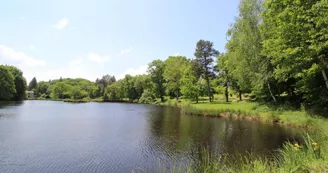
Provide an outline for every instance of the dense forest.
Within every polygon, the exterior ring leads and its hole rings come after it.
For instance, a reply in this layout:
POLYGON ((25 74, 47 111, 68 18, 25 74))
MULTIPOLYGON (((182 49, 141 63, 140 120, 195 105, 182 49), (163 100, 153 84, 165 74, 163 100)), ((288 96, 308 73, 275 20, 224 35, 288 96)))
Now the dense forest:
POLYGON ((32 90, 38 98, 63 99, 87 99, 101 98, 105 100, 118 100, 127 99, 144 103, 152 103, 157 98, 163 101, 169 96, 178 100, 182 97, 197 102, 200 97, 208 97, 209 101, 213 101, 215 94, 224 94, 228 103, 230 93, 236 93, 241 101, 243 93, 250 93, 254 100, 275 104, 286 104, 298 108, 302 106, 312 110, 327 112, 328 98, 328 17, 327 13, 328 5, 327 0, 242 0, 239 6, 239 14, 227 32, 227 39, 226 50, 223 54, 215 50, 212 42, 204 40, 197 41, 193 59, 182 56, 170 56, 165 60, 155 60, 150 63, 147 74, 135 76, 127 75, 122 79, 116 80, 114 76, 106 75, 94 82, 82 78, 74 79, 61 79, 37 82, 35 78, 27 86, 20 70, 11 66, 0 66, 1 76, 0 100, 20 100, 25 98, 25 89, 32 90))

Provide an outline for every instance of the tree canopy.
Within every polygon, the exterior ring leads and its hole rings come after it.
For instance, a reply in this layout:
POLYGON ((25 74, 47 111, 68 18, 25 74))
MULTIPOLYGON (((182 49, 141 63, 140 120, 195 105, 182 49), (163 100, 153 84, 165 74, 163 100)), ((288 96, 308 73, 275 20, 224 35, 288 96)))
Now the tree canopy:
POLYGON ((0 101, 9 100, 13 100, 17 101, 25 99, 26 84, 26 80, 23 76, 23 72, 19 69, 13 66, 10 66, 0 65, 0 101))
POLYGON ((186 57, 182 56, 169 56, 168 59, 165 60, 165 67, 166 67, 163 73, 163 76, 166 82, 166 88, 168 91, 169 92, 171 91, 175 93, 177 101, 179 98, 180 89, 181 85, 181 82, 180 82, 184 71, 189 64, 187 63, 189 63, 186 57))
POLYGON ((38 84, 36 79, 37 78, 33 77, 28 86, 28 90, 31 91, 32 91, 32 90, 37 88, 37 84, 38 84))
POLYGON ((195 53, 194 53, 197 62, 201 68, 201 72, 205 80, 206 80, 207 88, 209 99, 210 103, 212 100, 211 95, 211 88, 210 84, 211 76, 213 76, 213 63, 214 59, 218 54, 219 53, 215 48, 214 50, 213 44, 212 42, 203 40, 199 40, 196 45, 195 53))

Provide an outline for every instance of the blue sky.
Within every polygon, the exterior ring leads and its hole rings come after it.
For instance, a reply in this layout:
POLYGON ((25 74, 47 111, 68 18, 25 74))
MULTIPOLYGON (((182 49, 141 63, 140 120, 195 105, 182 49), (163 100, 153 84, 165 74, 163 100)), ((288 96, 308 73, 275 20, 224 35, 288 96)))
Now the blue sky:
POLYGON ((133 75, 145 73, 148 63, 155 59, 165 59, 171 55, 184 55, 192 59, 196 43, 200 39, 211 40, 218 51, 224 51, 224 46, 226 42, 226 31, 234 20, 237 13, 238 0, 2 0, 0 7, 0 64, 14 65, 22 69, 28 81, 34 76, 39 80, 47 80, 62 77, 81 77, 93 80, 106 74, 114 75, 118 78, 122 78, 127 72, 133 75))

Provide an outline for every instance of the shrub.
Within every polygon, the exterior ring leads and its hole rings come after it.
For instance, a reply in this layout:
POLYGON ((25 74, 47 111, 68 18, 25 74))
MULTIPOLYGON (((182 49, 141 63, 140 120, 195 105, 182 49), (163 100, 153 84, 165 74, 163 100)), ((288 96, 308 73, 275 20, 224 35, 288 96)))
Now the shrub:
POLYGON ((139 100, 139 103, 142 103, 149 104, 154 102, 155 98, 154 94, 147 90, 145 90, 141 96, 139 100))

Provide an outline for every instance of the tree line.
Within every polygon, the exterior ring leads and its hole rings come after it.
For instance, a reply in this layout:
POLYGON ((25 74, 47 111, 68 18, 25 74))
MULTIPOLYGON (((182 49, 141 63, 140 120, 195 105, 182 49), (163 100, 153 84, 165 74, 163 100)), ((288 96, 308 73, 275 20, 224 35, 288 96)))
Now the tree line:
MULTIPOLYGON (((35 91, 38 97, 58 99, 71 98, 75 99, 88 98, 102 98, 106 100, 118 100, 127 99, 131 101, 136 100, 143 103, 154 102, 156 97, 163 102, 167 96, 178 99, 182 97, 198 102, 200 97, 207 97, 210 102, 214 100, 214 94, 224 94, 228 103, 231 91, 238 94, 241 101, 243 93, 250 93, 254 99, 275 104, 288 104, 299 108, 303 105, 309 108, 313 108, 327 112, 328 98, 328 80, 327 76, 328 64, 328 4, 326 0, 283 0, 279 1, 273 0, 241 0, 238 8, 239 13, 227 33, 227 40, 225 52, 218 52, 210 41, 202 40, 197 42, 194 53, 194 57, 190 59, 184 56, 170 56, 165 60, 155 60, 149 63, 147 74, 134 76, 128 75, 117 81, 114 76, 106 75, 94 82, 83 79, 59 79, 46 82, 40 82, 29 88, 35 91)), ((19 74, 12 72, 5 76, 12 81, 17 76, 19 82, 19 74)), ((19 96, 12 94, 1 94, 2 98, 20 98, 19 96)), ((14 82, 11 82, 12 88, 7 90, 13 93, 22 87, 15 88, 14 82)), ((1 65, 6 74, 10 71, 9 67, 1 65)), ((1 93, 5 93, 1 87, 1 93)))
POLYGON ((197 44, 195 53, 196 59, 189 59, 184 56, 169 56, 165 61, 159 60, 155 60, 150 63, 149 62, 147 74, 134 76, 128 74, 122 79, 116 80, 115 76, 109 75, 105 75, 101 78, 95 80, 95 82, 80 78, 75 79, 63 78, 53 80, 37 82, 35 77, 30 81, 29 85, 24 88, 34 92, 36 97, 42 99, 90 99, 101 98, 105 100, 117 101, 127 99, 130 101, 137 101, 143 103, 149 103, 154 102, 156 98, 160 98, 160 100, 164 102, 167 95, 178 100, 181 96, 197 101, 200 96, 209 96, 209 100, 213 98, 213 92, 211 86, 211 81, 215 74, 213 62, 218 53, 213 47, 213 43, 209 41, 200 40, 197 44))
POLYGON ((227 33, 228 39, 226 46, 226 53, 219 56, 219 68, 229 84, 242 91, 247 92, 251 92, 259 99, 276 103, 287 103, 299 107, 303 105, 308 108, 312 108, 326 112, 328 103, 328 81, 327 77, 328 63, 328 5, 327 0, 242 0, 239 5, 239 15, 227 33))

